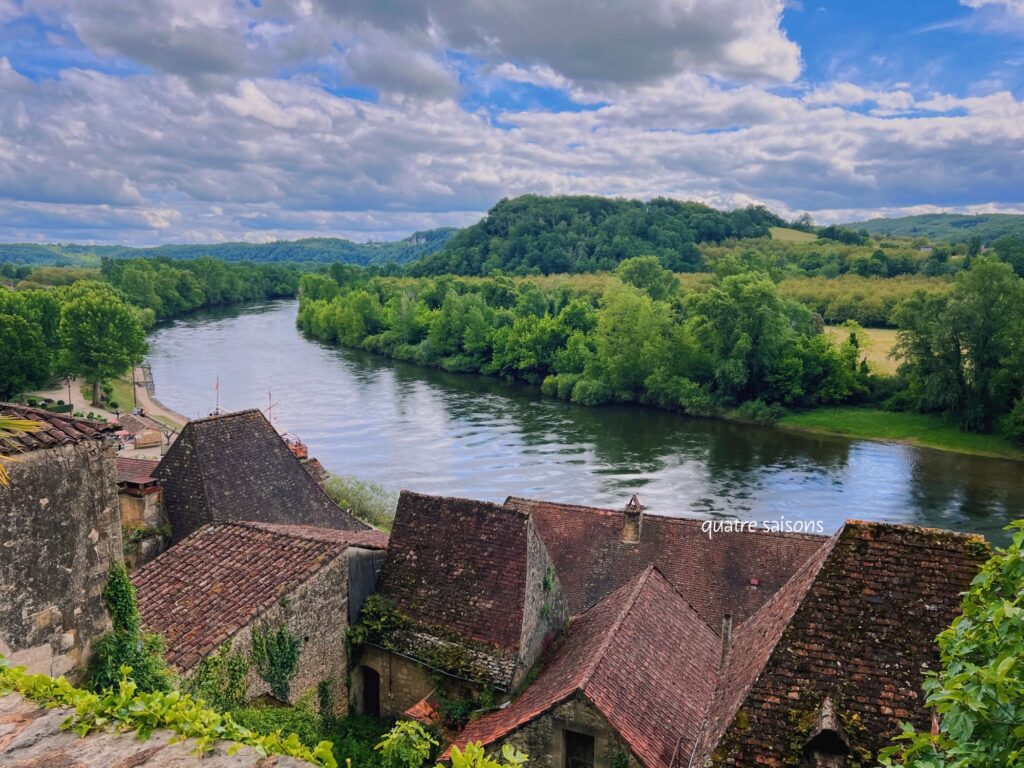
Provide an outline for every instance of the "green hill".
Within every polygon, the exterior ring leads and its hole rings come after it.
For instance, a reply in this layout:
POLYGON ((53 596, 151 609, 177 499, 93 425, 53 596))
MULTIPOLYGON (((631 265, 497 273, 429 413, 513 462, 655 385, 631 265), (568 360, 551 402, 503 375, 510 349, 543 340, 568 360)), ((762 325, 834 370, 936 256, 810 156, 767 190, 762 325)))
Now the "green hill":
POLYGON ((931 240, 951 242, 966 242, 977 235, 986 245, 1004 236, 1011 236, 1024 240, 1024 214, 927 214, 895 218, 880 218, 848 224, 850 228, 867 230, 873 234, 902 237, 926 237, 931 240))
POLYGON ((168 257, 174 259, 190 259, 208 256, 227 261, 248 261, 260 263, 285 262, 341 262, 361 265, 380 264, 391 262, 402 264, 417 260, 442 248, 457 230, 450 228, 439 228, 414 234, 400 241, 362 244, 339 238, 316 238, 255 244, 236 242, 213 244, 168 245, 146 248, 111 245, 47 244, 0 244, 0 263, 31 264, 98 264, 100 258, 168 257))
POLYGON ((763 207, 750 207, 725 213, 702 204, 661 198, 645 201, 585 196, 551 196, 526 195, 512 199, 502 199, 481 221, 458 232, 444 248, 411 267, 416 275, 460 274, 481 276, 497 269, 513 273, 579 273, 613 269, 623 259, 641 255, 657 255, 665 266, 676 271, 694 271, 701 262, 696 243, 717 243, 732 237, 769 237, 771 226, 786 226, 786 222, 763 207))

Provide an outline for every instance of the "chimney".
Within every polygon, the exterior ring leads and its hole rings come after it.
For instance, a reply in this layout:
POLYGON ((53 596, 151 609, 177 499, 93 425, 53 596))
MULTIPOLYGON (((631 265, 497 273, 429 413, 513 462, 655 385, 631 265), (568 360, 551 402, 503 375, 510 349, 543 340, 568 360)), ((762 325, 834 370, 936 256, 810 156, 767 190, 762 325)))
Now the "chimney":
POLYGON ((625 543, 639 543, 642 531, 643 515, 643 506, 636 495, 634 493, 624 510, 624 518, 622 534, 622 541, 625 543))

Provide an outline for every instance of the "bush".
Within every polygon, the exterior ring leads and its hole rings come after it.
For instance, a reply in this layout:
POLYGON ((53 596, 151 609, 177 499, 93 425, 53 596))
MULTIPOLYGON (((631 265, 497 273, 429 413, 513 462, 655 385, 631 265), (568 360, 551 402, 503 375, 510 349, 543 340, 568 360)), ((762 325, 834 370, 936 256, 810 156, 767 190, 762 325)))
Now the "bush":
POLYGON ((385 489, 380 485, 351 476, 332 476, 324 483, 324 488, 329 497, 340 507, 351 510, 356 517, 384 531, 389 531, 393 521, 398 498, 398 494, 385 489))
POLYGON ((382 766, 381 753, 374 748, 388 731, 387 725, 382 721, 366 715, 351 715, 331 723, 325 734, 325 738, 329 739, 334 745, 334 752, 340 764, 350 758, 352 766, 360 768, 378 768, 382 766))
POLYGON ((315 748, 317 744, 326 738, 320 717, 313 709, 308 698, 293 706, 258 706, 237 708, 231 711, 232 718, 240 725, 260 734, 295 733, 302 744, 310 748, 315 748))
POLYGON ((596 405, 608 402, 611 398, 611 391, 605 382, 599 380, 587 378, 582 378, 573 386, 571 401, 586 405, 596 405))
POLYGON ((767 404, 763 401, 759 399, 745 402, 738 407, 737 414, 742 418, 760 424, 767 425, 771 425, 775 423, 785 414, 785 410, 780 406, 776 404, 767 404))
POLYGON ((1002 427, 1004 434, 1014 445, 1024 448, 1024 396, 1021 399, 1017 400, 1010 412, 1003 420, 1002 427))
POLYGON ((181 689, 206 703, 215 710, 223 712, 242 707, 246 702, 247 690, 246 679, 252 664, 245 654, 233 651, 229 642, 225 642, 216 652, 203 658, 195 668, 190 676, 182 682, 181 689))

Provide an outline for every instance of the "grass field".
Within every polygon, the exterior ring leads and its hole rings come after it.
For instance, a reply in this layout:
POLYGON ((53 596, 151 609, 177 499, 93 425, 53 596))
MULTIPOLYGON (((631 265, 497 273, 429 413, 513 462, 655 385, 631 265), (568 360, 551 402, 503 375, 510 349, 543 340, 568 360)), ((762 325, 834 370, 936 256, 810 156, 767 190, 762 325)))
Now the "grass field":
MULTIPOLYGON (((115 379, 108 382, 112 385, 113 391, 112 400, 117 403, 121 411, 131 411, 134 406, 134 401, 130 374, 122 378, 115 379)), ((82 395, 88 400, 92 397, 92 387, 84 382, 81 386, 82 395)))
POLYGON ((1002 437, 962 432, 956 425, 939 416, 927 414, 899 413, 866 408, 834 407, 787 415, 780 420, 780 426, 806 431, 839 434, 859 438, 901 442, 923 447, 979 455, 1024 460, 1024 451, 1017 449, 1002 437))
MULTIPOLYGON (((864 328, 861 332, 867 337, 868 342, 862 349, 863 355, 867 360, 872 370, 878 373, 890 374, 895 372, 902 360, 895 358, 890 358, 889 354, 896 342, 897 333, 896 329, 864 328)), ((849 332, 841 326, 826 326, 825 330, 833 342, 838 343, 845 341, 849 332)))
POLYGON ((786 242, 807 242, 818 239, 815 234, 793 229, 781 227, 770 227, 771 239, 786 242))

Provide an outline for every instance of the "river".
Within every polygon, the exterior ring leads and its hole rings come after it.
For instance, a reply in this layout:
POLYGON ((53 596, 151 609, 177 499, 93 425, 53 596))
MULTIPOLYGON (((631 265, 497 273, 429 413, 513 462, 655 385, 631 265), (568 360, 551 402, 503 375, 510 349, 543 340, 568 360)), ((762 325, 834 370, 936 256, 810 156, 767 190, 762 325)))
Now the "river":
POLYGON ((694 419, 640 406, 583 407, 541 396, 539 389, 479 376, 447 373, 306 340, 295 327, 296 301, 283 301, 198 314, 163 325, 151 335, 149 358, 160 400, 188 417, 206 416, 216 405, 218 379, 221 407, 233 410, 272 405, 272 419, 277 428, 299 436, 329 471, 374 481, 385 487, 500 501, 512 495, 619 508, 636 492, 648 511, 663 514, 765 521, 802 521, 832 533, 845 519, 881 520, 978 532, 1001 544, 1008 539, 1001 528, 1014 517, 1024 517, 1024 475, 1021 464, 889 444, 801 434, 718 421, 694 419))

